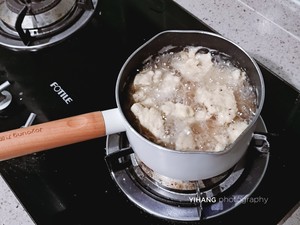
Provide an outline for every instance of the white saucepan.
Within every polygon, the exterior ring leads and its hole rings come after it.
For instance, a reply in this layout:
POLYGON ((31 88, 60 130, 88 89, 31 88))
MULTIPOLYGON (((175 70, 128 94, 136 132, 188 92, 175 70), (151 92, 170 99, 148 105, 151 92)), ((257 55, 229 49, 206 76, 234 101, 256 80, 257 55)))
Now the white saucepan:
POLYGON ((55 148, 61 146, 89 140, 120 132, 126 132, 130 144, 133 150, 140 160, 157 173, 172 178, 182 180, 198 180, 210 178, 218 175, 232 168, 244 155, 250 143, 259 117, 262 109, 265 95, 265 90, 263 78, 260 70, 254 59, 244 50, 239 46, 231 41, 219 35, 213 33, 195 30, 168 30, 158 34, 137 49, 127 60, 121 69, 117 80, 115 93, 116 97, 117 108, 102 111, 90 112, 76 116, 48 122, 8 131, 0 133, 0 160, 4 160, 17 157, 36 152, 55 148), (257 100, 257 108, 254 117, 248 126, 236 140, 236 141, 225 149, 219 152, 187 151, 174 150, 165 148, 150 141, 136 131, 130 123, 124 112, 125 108, 126 102, 122 102, 126 91, 126 84, 133 72, 148 57, 155 54, 164 47, 170 45, 179 46, 196 45, 218 50, 234 57, 239 62, 239 66, 245 69, 252 83, 256 90, 257 100))

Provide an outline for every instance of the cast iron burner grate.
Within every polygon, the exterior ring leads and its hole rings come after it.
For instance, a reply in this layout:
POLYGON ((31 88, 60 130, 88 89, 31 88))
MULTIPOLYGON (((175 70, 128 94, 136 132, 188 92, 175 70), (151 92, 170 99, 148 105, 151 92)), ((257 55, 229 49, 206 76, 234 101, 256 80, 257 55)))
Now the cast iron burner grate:
MULTIPOLYGON (((257 140, 254 134, 253 140, 246 154, 234 167, 220 175, 209 179, 198 181, 182 181, 176 180, 157 174, 141 162, 135 155, 129 144, 125 133, 120 133, 107 136, 106 149, 106 161, 112 177, 118 186, 130 200, 143 210, 159 218, 180 221, 195 221, 209 219, 223 214, 235 208, 247 200, 260 183, 265 173, 269 159, 269 144, 265 137, 260 134, 257 140)), ((259 118, 256 133, 267 133, 266 128, 262 118, 259 118)))
POLYGON ((5 47, 15 50, 27 50, 34 51, 47 46, 48 47, 65 39, 87 23, 93 14, 97 5, 97 0, 86 0, 82 1, 72 0, 38 0, 34 1, 12 0, 6 0, 4 1, 0 1, 0 44, 5 47))

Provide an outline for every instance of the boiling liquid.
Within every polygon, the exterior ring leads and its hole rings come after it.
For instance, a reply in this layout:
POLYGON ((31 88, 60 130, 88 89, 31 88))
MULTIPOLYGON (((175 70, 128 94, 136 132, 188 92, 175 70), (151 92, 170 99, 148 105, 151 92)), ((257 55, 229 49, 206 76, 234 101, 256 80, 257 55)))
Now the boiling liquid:
POLYGON ((257 98, 254 87, 250 84, 249 79, 245 71, 237 66, 230 56, 212 49, 201 47, 188 46, 177 52, 170 50, 157 56, 148 60, 143 67, 136 75, 130 89, 130 104, 132 113, 136 120, 135 126, 142 135, 154 142, 170 149, 188 151, 220 151, 233 142, 246 128, 255 114, 257 98))

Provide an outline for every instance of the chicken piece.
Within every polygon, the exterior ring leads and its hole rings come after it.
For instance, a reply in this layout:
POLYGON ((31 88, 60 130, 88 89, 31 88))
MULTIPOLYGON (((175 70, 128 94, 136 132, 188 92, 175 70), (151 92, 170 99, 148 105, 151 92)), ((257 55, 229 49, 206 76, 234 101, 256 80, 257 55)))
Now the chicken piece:
POLYGON ((222 125, 232 122, 237 112, 237 106, 235 98, 233 91, 225 86, 219 86, 221 87, 217 87, 213 90, 208 90, 204 88, 202 89, 197 90, 196 94, 196 98, 195 96, 197 102, 204 105, 207 110, 208 114, 212 117, 216 117, 215 118, 221 126, 222 125))
POLYGON ((163 118, 160 111, 159 111, 153 107, 148 108, 139 103, 136 103, 132 105, 131 110, 138 119, 141 125, 148 129, 151 133, 157 137, 162 137, 164 134, 164 123, 163 118))
POLYGON ((160 106, 160 108, 165 115, 168 116, 172 116, 176 118, 184 119, 189 118, 194 116, 194 111, 191 106, 189 106, 179 103, 175 103, 168 101, 169 102, 165 102, 164 104, 160 106))
POLYGON ((188 127, 187 127, 181 131, 178 135, 175 142, 176 149, 184 150, 186 151, 190 150, 194 150, 196 149, 196 145, 195 140, 190 128, 188 127))
POLYGON ((211 54, 196 54, 196 51, 199 49, 195 47, 191 48, 190 47, 188 52, 184 51, 180 53, 179 57, 175 57, 172 61, 172 66, 175 70, 179 71, 183 78, 190 81, 196 82, 200 82, 203 78, 213 66, 211 54))
POLYGON ((230 143, 234 142, 243 131, 247 128, 248 124, 247 122, 240 122, 236 123, 231 123, 228 128, 229 141, 230 143))

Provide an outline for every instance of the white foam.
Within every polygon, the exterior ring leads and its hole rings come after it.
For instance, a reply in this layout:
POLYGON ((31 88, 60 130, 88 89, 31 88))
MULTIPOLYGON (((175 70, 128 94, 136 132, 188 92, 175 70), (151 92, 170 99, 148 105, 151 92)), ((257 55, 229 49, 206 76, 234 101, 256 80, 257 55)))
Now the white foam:
POLYGON ((157 143, 169 148, 188 151, 192 150, 211 151, 220 151, 233 142, 243 131, 247 126, 255 111, 256 97, 253 87, 249 84, 247 74, 241 69, 236 67, 228 60, 229 56, 222 58, 222 54, 212 55, 213 50, 207 53, 197 53, 202 47, 187 46, 185 49, 179 52, 168 53, 162 54, 152 61, 148 62, 144 69, 137 74, 133 83, 134 89, 133 95, 134 103, 131 109, 141 125, 154 135, 157 143))

